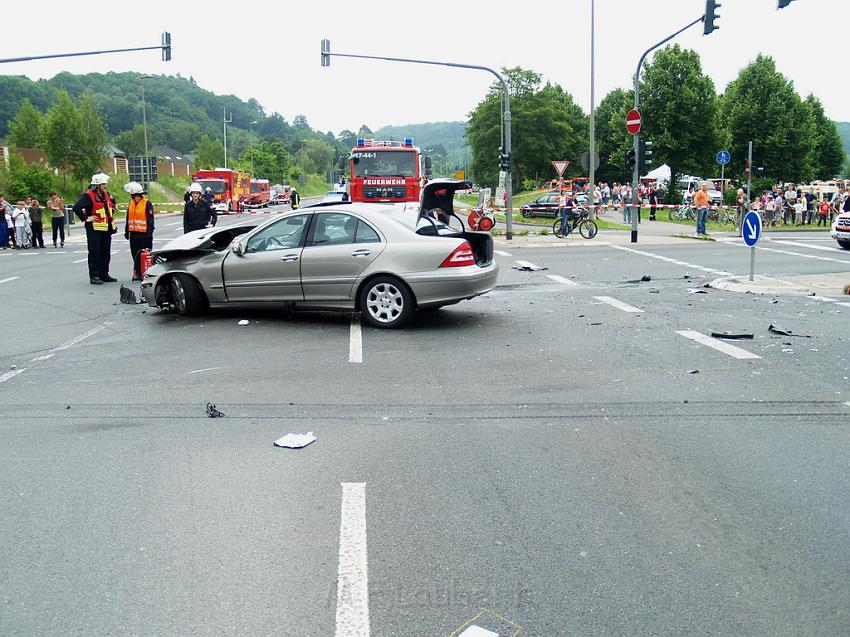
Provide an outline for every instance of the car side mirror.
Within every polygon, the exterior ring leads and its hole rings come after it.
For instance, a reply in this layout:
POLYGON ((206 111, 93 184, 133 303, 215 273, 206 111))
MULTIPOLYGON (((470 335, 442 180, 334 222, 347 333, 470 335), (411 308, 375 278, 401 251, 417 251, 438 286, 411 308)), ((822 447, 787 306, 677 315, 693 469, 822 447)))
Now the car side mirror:
POLYGON ((235 239, 231 249, 233 253, 239 256, 243 256, 245 249, 245 242, 241 239, 235 239))

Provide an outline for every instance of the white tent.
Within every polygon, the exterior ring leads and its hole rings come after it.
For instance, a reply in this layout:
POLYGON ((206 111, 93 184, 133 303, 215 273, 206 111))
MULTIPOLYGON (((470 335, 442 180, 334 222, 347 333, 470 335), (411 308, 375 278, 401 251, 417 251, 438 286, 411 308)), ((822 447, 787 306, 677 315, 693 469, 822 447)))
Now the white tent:
POLYGON ((660 183, 669 183, 671 176, 671 168, 666 164, 662 164, 662 165, 650 171, 640 179, 650 179, 655 180, 660 183))

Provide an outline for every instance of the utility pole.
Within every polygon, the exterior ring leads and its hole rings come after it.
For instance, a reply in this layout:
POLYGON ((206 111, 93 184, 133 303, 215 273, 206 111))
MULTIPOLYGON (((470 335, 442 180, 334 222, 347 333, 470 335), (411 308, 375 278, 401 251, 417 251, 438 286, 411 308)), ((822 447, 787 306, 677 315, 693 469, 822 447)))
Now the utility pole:
POLYGON ((145 80, 149 79, 153 76, 147 75, 141 75, 142 106, 143 110, 143 123, 144 143, 145 157, 144 155, 142 176, 143 182, 143 186, 147 189, 149 189, 150 174, 148 141, 146 117, 145 80))
POLYGON ((253 134, 253 125, 257 125, 258 121, 252 121, 249 125, 249 135, 251 147, 251 174, 256 178, 254 162, 254 158, 253 149, 254 145, 253 134))
POLYGON ((588 197, 591 219, 596 219, 595 200, 595 104, 594 96, 595 80, 595 0, 591 0, 591 47, 590 88, 590 120, 589 143, 589 158, 588 162, 589 174, 589 189, 588 197))
POLYGON ((512 192, 511 123, 510 98, 507 84, 503 76, 494 70, 484 66, 466 64, 403 58, 375 56, 340 53, 331 53, 329 40, 324 38, 321 42, 321 66, 330 66, 330 60, 331 56, 422 64, 481 70, 491 73, 496 77, 500 84, 503 92, 504 108, 502 132, 504 136, 504 142, 500 154, 505 154, 509 157, 506 162, 507 167, 506 174, 506 239, 511 241, 513 236, 512 223, 512 192))
POLYGON ((224 150, 224 168, 227 169, 227 124, 232 122, 232 112, 229 119, 227 116, 226 107, 223 107, 223 128, 224 150))

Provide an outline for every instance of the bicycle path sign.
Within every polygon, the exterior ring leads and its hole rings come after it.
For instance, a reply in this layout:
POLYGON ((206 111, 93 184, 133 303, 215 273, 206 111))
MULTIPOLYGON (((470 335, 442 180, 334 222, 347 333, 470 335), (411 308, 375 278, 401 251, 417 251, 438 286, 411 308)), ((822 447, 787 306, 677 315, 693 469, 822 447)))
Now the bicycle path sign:
POLYGON ((724 166, 730 162, 731 158, 731 154, 726 150, 720 150, 716 155, 716 162, 722 166, 724 166))

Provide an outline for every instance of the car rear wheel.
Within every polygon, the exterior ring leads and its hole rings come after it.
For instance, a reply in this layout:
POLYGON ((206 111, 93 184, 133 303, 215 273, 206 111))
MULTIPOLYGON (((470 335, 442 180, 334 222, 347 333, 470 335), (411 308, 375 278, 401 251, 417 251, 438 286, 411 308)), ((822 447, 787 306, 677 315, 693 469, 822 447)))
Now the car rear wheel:
POLYGON ((524 218, 529 218, 531 215, 531 213, 529 209, 523 208, 522 210, 521 208, 521 213, 524 218))
POLYGON ((177 274, 169 281, 170 298, 173 305, 178 314, 185 316, 190 316, 197 315, 205 309, 206 305, 206 298, 202 290, 196 280, 189 276, 184 274, 177 274))
POLYGON ((389 276, 379 276, 369 281, 361 290, 359 306, 363 316, 367 323, 375 327, 384 328, 396 328, 404 324, 409 318, 414 308, 413 296, 405 284, 396 278, 389 276))
POLYGON ((850 250, 850 240, 838 240, 838 243, 841 248, 845 249, 850 250))

